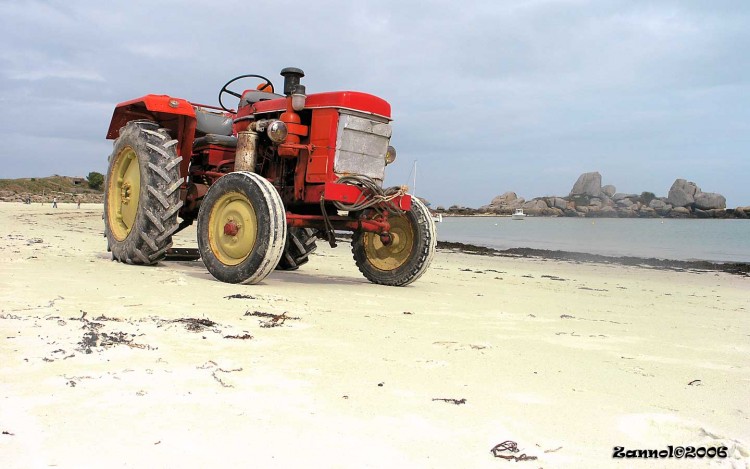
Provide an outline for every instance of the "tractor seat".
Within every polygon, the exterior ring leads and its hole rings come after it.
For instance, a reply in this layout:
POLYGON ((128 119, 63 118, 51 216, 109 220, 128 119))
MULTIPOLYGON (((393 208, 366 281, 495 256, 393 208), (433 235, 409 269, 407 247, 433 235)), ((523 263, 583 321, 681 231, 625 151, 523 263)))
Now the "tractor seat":
POLYGON ((208 111, 200 107, 194 106, 197 122, 196 130, 204 134, 215 134, 218 136, 232 136, 232 130, 233 119, 222 114, 208 111))
POLYGON ((216 145, 233 148, 237 146, 237 138, 233 136, 229 136, 214 134, 208 134, 204 136, 194 139, 193 143, 193 147, 196 148, 207 145, 216 145))
POLYGON ((285 97, 282 95, 254 90, 245 91, 239 103, 239 109, 249 104, 253 104, 262 101, 266 101, 285 97))

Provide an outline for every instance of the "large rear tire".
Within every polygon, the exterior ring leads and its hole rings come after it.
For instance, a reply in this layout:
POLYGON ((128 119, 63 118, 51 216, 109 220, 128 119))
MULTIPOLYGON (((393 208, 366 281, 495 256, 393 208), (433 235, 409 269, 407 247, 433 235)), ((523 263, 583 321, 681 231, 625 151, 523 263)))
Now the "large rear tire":
POLYGON ((410 210, 399 215, 391 215, 388 219, 391 225, 392 244, 387 245, 383 244, 378 234, 370 232, 356 231, 352 238, 352 250, 355 262, 362 274, 373 283, 392 286, 404 286, 413 282, 423 275, 429 266, 435 253, 437 239, 435 225, 430 213, 421 201, 413 196, 410 210))
POLYGON ((277 191, 265 178, 250 172, 234 172, 221 177, 211 186, 200 207, 197 226, 199 251, 208 270, 218 280, 229 283, 254 284, 263 280, 278 264, 284 249, 286 238, 286 216, 282 201, 277 191))
POLYGON ((182 182, 179 173, 179 163, 183 159, 176 154, 177 140, 172 139, 167 131, 154 122, 141 120, 128 122, 120 131, 119 137, 115 142, 109 162, 104 204, 105 233, 113 259, 130 264, 154 264, 164 258, 166 250, 172 245, 172 234, 178 229, 177 214, 182 204, 179 198, 179 189, 182 182))
POLYGON ((316 242, 315 230, 310 228, 304 228, 290 227, 287 231, 287 237, 283 253, 278 265, 276 267, 277 270, 284 270, 288 271, 295 270, 309 261, 309 255, 317 249, 316 242))

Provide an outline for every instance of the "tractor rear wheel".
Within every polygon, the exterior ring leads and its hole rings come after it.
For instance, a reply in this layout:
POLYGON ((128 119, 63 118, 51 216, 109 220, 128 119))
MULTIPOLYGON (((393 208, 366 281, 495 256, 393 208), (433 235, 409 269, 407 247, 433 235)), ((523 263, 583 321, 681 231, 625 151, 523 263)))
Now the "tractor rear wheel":
POLYGON ((283 252, 286 239, 286 216, 282 201, 276 189, 264 178, 254 173, 242 171, 230 173, 218 179, 209 189, 200 207, 197 226, 199 251, 208 270, 218 280, 229 283, 255 284, 263 280, 278 264, 283 252))
POLYGON ((278 265, 276 267, 277 270, 288 270, 286 271, 296 270, 302 265, 308 262, 310 254, 317 248, 316 241, 315 230, 310 228, 304 228, 290 227, 287 231, 287 237, 283 253, 278 265))
POLYGON ((119 137, 114 143, 113 151, 110 157, 105 194, 105 233, 113 259, 130 264, 154 264, 161 260, 172 243, 172 234, 178 229, 177 213, 182 205, 179 196, 179 189, 182 182, 179 173, 179 163, 183 159, 176 154, 177 140, 172 139, 167 131, 154 122, 141 120, 128 122, 120 131, 119 137))
POLYGON ((352 235, 352 250, 356 264, 363 275, 373 283, 394 286, 405 286, 418 279, 425 272, 432 260, 437 242, 435 225, 430 213, 421 201, 413 196, 410 210, 400 215, 391 215, 388 220, 391 226, 390 234, 392 239, 390 244, 384 244, 377 233, 358 231, 352 235))

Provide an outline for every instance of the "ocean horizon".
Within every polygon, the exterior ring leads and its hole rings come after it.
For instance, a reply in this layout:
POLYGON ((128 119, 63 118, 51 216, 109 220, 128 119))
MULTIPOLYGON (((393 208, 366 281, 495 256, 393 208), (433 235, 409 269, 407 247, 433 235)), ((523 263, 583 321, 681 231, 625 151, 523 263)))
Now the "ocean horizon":
POLYGON ((514 220, 506 216, 484 217, 455 217, 451 216, 436 224, 439 241, 467 243, 497 249, 526 248, 567 251, 610 256, 627 256, 676 260, 698 260, 716 262, 750 262, 750 221, 733 219, 671 219, 651 218, 645 219, 542 217, 528 217, 523 220, 514 220))

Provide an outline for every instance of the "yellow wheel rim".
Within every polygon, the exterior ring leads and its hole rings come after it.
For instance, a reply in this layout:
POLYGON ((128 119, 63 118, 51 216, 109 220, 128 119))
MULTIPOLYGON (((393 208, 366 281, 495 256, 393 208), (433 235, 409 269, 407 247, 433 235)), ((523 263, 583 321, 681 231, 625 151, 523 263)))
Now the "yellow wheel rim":
POLYGON ((258 227, 256 213, 248 198, 239 192, 231 192, 220 196, 211 209, 208 224, 208 240, 211 251, 219 261, 226 265, 238 265, 250 255, 256 243, 258 227))
POLYGON ((379 234, 375 233, 365 233, 363 237, 365 252, 367 259, 372 266, 380 270, 387 271, 395 270, 405 264, 409 258, 414 248, 414 231, 411 224, 407 218, 402 216, 389 218, 391 229, 390 233, 393 241, 388 245, 384 245, 381 240, 379 234))
POLYGON ((135 222, 138 208, 141 182, 138 158, 133 148, 127 146, 116 155, 112 171, 109 177, 107 195, 109 225, 112 235, 119 241, 123 241, 130 233, 135 222))

